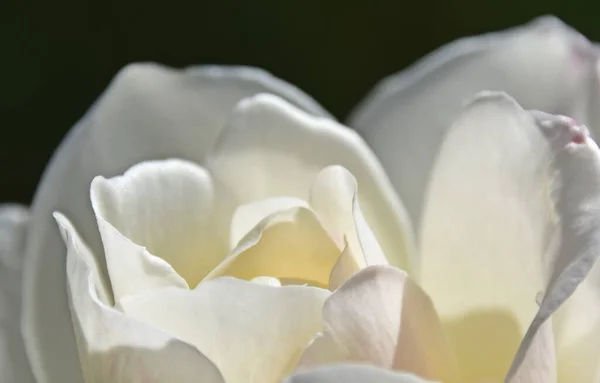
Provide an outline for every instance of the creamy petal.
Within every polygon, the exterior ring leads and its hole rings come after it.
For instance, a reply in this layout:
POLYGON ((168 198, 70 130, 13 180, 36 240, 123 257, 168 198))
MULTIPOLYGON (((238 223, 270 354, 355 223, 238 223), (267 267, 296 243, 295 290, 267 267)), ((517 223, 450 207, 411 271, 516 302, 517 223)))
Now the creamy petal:
POLYGON ((187 288, 188 284, 193 287, 217 265, 228 251, 228 225, 219 214, 219 202, 214 193, 211 177, 204 169, 190 162, 178 160, 144 162, 134 166, 120 176, 109 179, 97 176, 91 184, 91 199, 102 238, 106 262, 116 301, 123 295, 158 286, 174 285, 187 288))
POLYGON ((348 242, 350 252, 355 258, 357 265, 361 267, 379 264, 387 265, 388 261, 377 239, 365 219, 360 206, 358 194, 358 187, 356 179, 348 170, 340 166, 334 165, 325 168, 318 173, 311 187, 309 200, 310 204, 331 234, 338 237, 345 237, 348 242))
POLYGON ((218 141, 216 148, 207 158, 207 167, 228 193, 240 204, 275 196, 282 196, 308 199, 309 188, 314 178, 325 167, 336 164, 346 167, 356 178, 360 186, 359 195, 362 210, 368 223, 385 253, 395 257, 389 261, 406 269, 414 247, 410 226, 402 204, 397 198, 376 158, 359 136, 354 132, 328 119, 313 117, 272 95, 261 95, 242 101, 218 141))
POLYGON ((353 113, 348 123, 363 135, 382 163, 405 205, 416 227, 420 227, 425 192, 430 173, 446 132, 455 118, 459 115, 464 102, 474 94, 483 90, 505 91, 517 100, 523 107, 572 116, 585 123, 600 127, 597 105, 600 101, 598 77, 596 70, 597 54, 590 43, 581 35, 555 18, 543 17, 523 26, 505 31, 460 39, 441 48, 427 56, 408 69, 383 80, 353 113))
POLYGON ((500 93, 482 94, 469 105, 451 128, 439 154, 430 184, 421 233, 421 257, 419 282, 431 297, 449 333, 467 382, 483 379, 503 379, 521 339, 537 308, 534 297, 547 286, 547 261, 544 256, 553 227, 553 206, 550 193, 552 181, 550 149, 534 118, 518 106, 515 101, 500 93), (491 354, 483 355, 482 350, 490 350, 491 354))
MULTIPOLYGON (((527 352, 548 319, 576 290, 589 273, 600 255, 600 150, 597 145, 590 137, 586 127, 578 126, 573 120, 567 119, 545 121, 541 119, 540 125, 548 137, 555 152, 554 162, 560 182, 560 186, 557 191, 557 198, 556 208, 560 221, 558 233, 559 244, 552 249, 551 257, 553 264, 550 270, 550 278, 538 311, 522 342, 508 376, 512 377, 523 363, 527 352)), ((588 363, 586 368, 590 368, 588 363)))
POLYGON ((206 278, 212 279, 222 276, 231 276, 247 280, 266 275, 278 278, 305 281, 323 287, 327 287, 331 271, 339 258, 341 251, 331 239, 313 212, 307 208, 299 207, 272 214, 261 221, 240 243, 230 256, 221 263, 206 278))
POLYGON ((287 378, 284 383, 364 383, 370 382, 385 383, 434 383, 411 374, 399 372, 394 372, 366 365, 354 364, 341 364, 343 365, 326 366, 316 370, 299 372, 287 378))
POLYGON ((341 254, 332 269, 329 278, 329 290, 334 291, 350 278, 353 275, 361 269, 357 262, 357 256, 353 254, 352 250, 349 245, 347 240, 344 236, 344 247, 341 254))
POLYGON ((167 333, 127 316, 103 303, 98 297, 95 259, 87 245, 83 242, 68 220, 63 215, 55 214, 67 247, 67 271, 70 306, 79 356, 75 361, 79 361, 85 382, 104 382, 125 383, 150 381, 158 383, 165 382, 205 382, 224 383, 221 374, 212 362, 192 346, 167 333))
POLYGON ((309 208, 308 203, 304 200, 298 198, 288 197, 274 197, 262 200, 254 201, 237 207, 231 220, 230 241, 230 249, 235 249, 241 240, 258 224, 266 217, 280 211, 287 210, 296 207, 302 207, 309 208))
POLYGON ((322 321, 321 311, 323 303, 329 294, 328 290, 303 286, 290 286, 280 287, 268 286, 232 278, 220 278, 201 283, 194 291, 187 291, 171 288, 125 297, 119 304, 126 314, 164 330, 194 345, 217 365, 228 383, 275 383, 288 374, 296 363, 304 347, 317 332, 321 331, 322 321))
POLYGON ((5 382, 33 383, 34 379, 31 370, 24 348, 21 332, 21 296, 23 249, 29 217, 28 209, 22 206, 10 204, 0 204, 0 381, 5 382))
MULTIPOLYGON (((206 149, 212 147, 226 117, 234 105, 243 98, 262 92, 278 94, 311 113, 325 115, 324 111, 302 91, 258 69, 239 67, 203 67, 175 70, 149 63, 128 65, 115 78, 103 95, 65 139, 53 157, 38 188, 32 208, 32 224, 28 234, 25 266, 24 313, 26 346, 38 383, 81 381, 81 376, 75 358, 75 343, 69 323, 64 270, 64 246, 50 214, 57 209, 71 218, 96 254, 101 254, 102 246, 89 200, 89 185, 96 175, 108 177, 119 175, 133 165, 146 160, 176 157, 202 163, 206 149)), ((106 273, 105 266, 101 264, 102 271, 106 273)))
POLYGON ((397 269, 383 266, 371 266, 356 274, 332 294, 323 307, 324 333, 309 345, 302 360, 303 366, 330 363, 332 358, 341 361, 365 362, 384 368, 389 368, 411 372, 429 379, 438 379, 447 383, 458 382, 456 365, 435 310, 429 299, 420 288, 410 281, 405 273, 397 269))

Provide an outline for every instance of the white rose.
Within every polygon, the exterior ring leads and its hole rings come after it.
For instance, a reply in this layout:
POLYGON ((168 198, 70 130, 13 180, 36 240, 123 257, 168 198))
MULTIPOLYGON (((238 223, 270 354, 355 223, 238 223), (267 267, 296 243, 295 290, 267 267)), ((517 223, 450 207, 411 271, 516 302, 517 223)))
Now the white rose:
MULTIPOLYGON (((524 28, 463 42, 428 58, 394 85, 386 86, 351 119, 374 147, 418 227, 418 252, 408 216, 373 153, 356 134, 326 117, 321 108, 296 89, 256 70, 207 68, 176 72, 147 64, 127 67, 58 150, 38 190, 27 229, 23 219, 7 218, 1 259, 19 259, 21 236, 26 236, 23 301, 23 330, 28 357, 38 382, 201 382, 277 382, 292 372, 289 382, 375 381, 421 382, 425 379, 449 382, 594 382, 599 373, 597 288, 598 266, 584 282, 598 254, 600 163, 598 148, 584 127, 565 117, 526 111, 502 93, 480 94, 460 113, 461 99, 483 89, 510 91, 522 105, 574 116, 593 127, 597 85, 596 58, 591 45, 575 32, 546 19, 524 28), (65 276, 65 248, 51 218, 54 210, 66 244, 67 264, 65 276), (273 95, 246 96, 267 91, 294 102, 301 110, 273 95)), ((15 282, 0 282, 10 315, 0 329, 0 339, 14 335, 19 294, 5 294, 15 282)), ((0 376, 31 378, 16 345, 0 355, 0 362, 17 357, 0 376)))

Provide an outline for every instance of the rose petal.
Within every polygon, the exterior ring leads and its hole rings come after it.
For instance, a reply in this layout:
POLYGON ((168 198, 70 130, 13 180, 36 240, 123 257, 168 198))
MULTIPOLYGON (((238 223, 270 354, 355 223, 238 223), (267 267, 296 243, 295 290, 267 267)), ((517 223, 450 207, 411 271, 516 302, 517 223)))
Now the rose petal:
POLYGON ((123 298, 119 304, 126 314, 171 333, 194 345, 217 365, 228 383, 275 383, 288 374, 299 358, 303 348, 321 328, 322 320, 321 311, 323 303, 329 294, 327 290, 312 287, 298 286, 272 287, 231 278, 221 278, 201 283, 194 291, 188 291, 172 288, 166 288, 123 298))
MULTIPOLYGON (((557 374, 556 351, 554 339, 554 335, 552 331, 552 321, 550 320, 542 325, 524 356, 521 365, 512 378, 508 383, 529 383, 534 382, 553 383, 557 383, 557 374)), ((578 380, 573 380, 571 376, 566 382, 573 381, 582 382, 578 380)))
POLYGON ((553 227, 552 218, 550 150, 533 117, 524 111, 511 99, 500 93, 478 95, 453 125, 440 152, 432 177, 424 215, 421 241, 422 247, 419 281, 431 298, 447 327, 467 382, 482 379, 503 379, 521 339, 537 308, 535 296, 546 287, 546 262, 544 256, 553 227), (491 347, 493 354, 484 356, 481 351, 491 347))
POLYGON ((357 256, 353 254, 352 250, 349 245, 347 240, 344 236, 344 247, 341 254, 332 269, 329 278, 329 290, 333 291, 337 289, 353 275, 361 269, 357 263, 357 256))
POLYGON ((352 364, 341 365, 327 366, 315 370, 309 371, 299 372, 287 378, 284 383, 364 383, 368 382, 387 383, 434 383, 410 374, 393 372, 378 368, 366 365, 352 364))
POLYGON ((212 279, 222 276, 230 276, 248 280, 265 275, 282 279, 288 279, 306 281, 319 286, 327 287, 331 271, 338 259, 341 252, 323 228, 314 213, 308 209, 300 207, 272 214, 260 222, 240 243, 233 253, 213 270, 205 279, 212 279))
POLYGON ((323 307, 324 333, 308 347, 302 360, 304 366, 331 362, 332 357, 339 361, 366 362, 381 367, 411 372, 428 379, 437 379, 447 382, 458 382, 455 362, 436 313, 429 299, 415 284, 410 281, 405 273, 397 269, 383 266, 371 266, 356 274, 332 294, 323 307))
POLYGON ((24 301, 24 332, 27 349, 38 383, 82 381, 75 358, 75 343, 69 323, 64 270, 64 245, 51 217, 52 211, 59 210, 71 217, 96 254, 101 254, 102 246, 89 200, 89 185, 94 177, 100 175, 107 177, 119 175, 133 165, 146 160, 176 157, 202 163, 206 149, 212 147, 226 117, 234 105, 243 98, 262 92, 278 94, 311 113, 323 115, 324 111, 302 91, 258 69, 239 67, 203 67, 180 70, 173 70, 154 64, 130 64, 118 74, 103 95, 65 139, 46 170, 32 206, 32 223, 28 235, 26 253, 24 301))
POLYGON ((317 174, 310 190, 309 202, 330 233, 338 233, 347 239, 351 254, 356 257, 356 264, 361 267, 379 264, 387 265, 388 262, 374 234, 366 222, 360 207, 357 182, 353 175, 346 169, 340 166, 334 165, 325 168, 317 174))
POLYGON ((277 196, 286 196, 308 200, 309 188, 317 174, 325 167, 338 164, 347 168, 358 179, 361 207, 367 221, 385 252, 395 257, 389 261, 403 267, 407 266, 414 247, 410 226, 403 208, 392 189, 376 158, 356 133, 330 120, 310 116, 272 95, 261 95, 242 101, 218 141, 215 151, 207 157, 207 167, 228 193, 240 204, 277 196))
POLYGON ((304 200, 296 198, 286 197, 274 197, 258 201, 254 201, 244 205, 238 206, 235 211, 231 220, 230 243, 230 248, 233 250, 246 235, 258 224, 266 217, 279 211, 287 210, 296 207, 302 207, 309 208, 308 203, 304 200))
POLYGON ((600 123, 598 116, 593 116, 598 108, 598 77, 596 71, 597 54, 590 43, 581 35, 555 18, 543 17, 523 26, 505 31, 461 39, 445 46, 430 54, 410 68, 383 80, 351 115, 349 125, 359 131, 377 154, 405 205, 416 228, 420 227, 425 192, 430 174, 447 129, 459 114, 466 99, 483 90, 505 91, 526 108, 573 116, 584 123, 600 123))
POLYGON ((600 262, 596 262, 589 275, 580 285, 575 292, 559 309, 551 318, 556 338, 559 379, 560 382, 596 382, 600 377, 600 350, 598 346, 600 342, 600 262))
POLYGON ((98 297, 95 271, 97 267, 94 256, 67 219, 59 214, 54 214, 67 246, 67 270, 70 305, 79 354, 79 360, 85 382, 101 382, 128 383, 136 381, 169 382, 207 382, 224 383, 222 376, 213 363, 192 346, 162 331, 147 325, 106 306, 98 297))
POLYGON ((507 377, 512 377, 518 370, 528 350, 546 321, 576 290, 580 283, 585 279, 600 255, 600 150, 597 145, 589 136, 588 130, 569 119, 549 120, 538 119, 540 126, 548 136, 555 152, 554 162, 560 182, 557 194, 556 210, 561 221, 557 235, 560 240, 550 257, 553 263, 549 273, 550 277, 537 313, 526 333, 507 377))
POLYGON ((29 216, 27 208, 16 205, 0 205, 0 381, 26 383, 35 381, 31 372, 30 366, 24 349, 20 326, 21 308, 21 298, 22 254, 29 216))
POLYGON ((116 301, 122 296, 158 286, 172 285, 187 288, 188 284, 194 287, 220 262, 228 251, 228 223, 221 221, 219 200, 215 197, 211 177, 204 169, 190 162, 178 160, 144 162, 131 168, 121 176, 108 179, 98 176, 91 184, 91 199, 102 238, 106 261, 116 301))

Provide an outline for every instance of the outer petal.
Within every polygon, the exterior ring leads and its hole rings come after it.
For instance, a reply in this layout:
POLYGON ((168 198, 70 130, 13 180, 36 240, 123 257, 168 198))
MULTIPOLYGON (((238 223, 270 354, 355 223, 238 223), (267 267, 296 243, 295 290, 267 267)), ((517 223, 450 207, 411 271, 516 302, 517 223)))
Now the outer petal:
POLYGON ((129 317, 107 306, 98 299, 95 273, 94 258, 68 220, 57 213, 57 219, 67 246, 67 262, 68 290, 82 372, 85 382, 99 382, 124 383, 152 381, 157 383, 178 382, 205 382, 224 383, 222 376, 213 363, 192 346, 162 331, 129 317))
MULTIPOLYGON (((585 276, 594 262, 595 199, 600 178, 595 172, 597 147, 587 136, 584 128, 576 126, 571 119, 524 111, 511 99, 500 93, 479 97, 454 124, 441 150, 430 187, 422 234, 423 249, 420 281, 433 300, 448 330, 467 380, 488 379, 502 379, 537 308, 536 301, 537 293, 545 292, 538 316, 525 337, 509 378, 513 377, 525 359, 531 357, 532 343, 539 327, 568 297, 585 276), (553 236, 556 228, 560 229, 560 242, 553 236), (554 243, 559 243, 559 251, 551 252, 554 243), (482 354, 481 349, 491 350, 492 354, 482 354), (554 190, 559 191, 555 206, 554 190)), ((554 367, 536 365, 548 372, 548 379, 555 374, 554 367)))
POLYGON ((80 381, 65 292, 64 247, 51 216, 52 211, 59 210, 71 217, 96 254, 101 254, 101 243, 88 196, 89 185, 96 175, 110 177, 121 174, 131 166, 144 160, 177 157, 201 163, 207 148, 211 147, 230 109, 241 99, 260 92, 270 92, 281 95, 309 112, 322 115, 324 110, 301 91, 257 69, 236 67, 227 68, 203 67, 176 71, 152 64, 132 64, 120 72, 100 99, 70 133, 54 156, 44 175, 32 207, 32 223, 27 239, 24 300, 25 340, 34 371, 39 383, 51 381, 68 383, 80 381))
POLYGON ((550 150, 533 117, 521 109, 513 100, 502 94, 490 94, 478 97, 453 125, 440 152, 431 180, 421 234, 422 253, 420 283, 433 300, 448 330, 467 381, 504 378, 524 333, 537 308, 534 297, 547 286, 546 261, 544 256, 553 227, 553 207, 550 193, 553 174, 549 168, 550 150), (489 349, 491 354, 480 352, 489 349))
POLYGON ((91 184, 91 199, 102 238, 107 265, 116 301, 123 295, 150 288, 154 285, 175 285, 187 288, 188 284, 194 287, 224 258, 228 251, 228 223, 221 221, 219 203, 214 193, 211 177, 204 169, 190 162, 179 160, 145 162, 134 166, 122 176, 106 179, 98 176, 91 184))
POLYGON ((29 363, 24 349, 20 326, 21 310, 21 288, 22 264, 23 256, 22 252, 29 216, 28 209, 17 205, 0 205, 0 382, 16 382, 23 383, 34 382, 29 363))
POLYGON ((232 278, 221 278, 201 283, 194 291, 168 288, 126 297, 119 303, 125 313, 173 334, 195 346, 214 361, 228 383, 277 383, 295 366, 303 348, 321 328, 322 320, 321 311, 323 303, 330 293, 326 290, 303 286, 274 287, 232 278))
POLYGON ((310 185, 320 170, 330 165, 342 165, 355 176, 360 186, 359 194, 360 204, 368 224, 374 232, 386 255, 394 256, 389 262, 406 268, 414 246, 410 226, 401 203, 397 198, 376 158, 356 133, 330 120, 309 116, 280 99, 271 95, 260 95, 240 103, 227 127, 218 141, 216 148, 207 158, 207 167, 224 188, 223 193, 228 193, 240 204, 275 196, 284 196, 308 199, 310 185))
POLYGON ((445 46, 421 60, 411 68, 383 80, 355 111, 349 120, 349 125, 359 131, 377 154, 404 203, 416 227, 420 227, 425 191, 431 170, 447 129, 461 110, 463 103, 472 95, 482 90, 505 91, 526 108, 543 110, 551 113, 569 115, 593 126, 600 122, 596 115, 598 101, 598 81, 596 71, 596 52, 585 38, 558 20, 550 17, 544 17, 518 28, 491 34, 461 39, 445 46))
POLYGON ((308 282, 321 287, 327 287, 330 273, 340 256, 341 251, 335 244, 321 225, 314 213, 307 208, 299 207, 272 214, 261 221, 240 243, 233 253, 220 264, 206 278, 212 279, 224 276, 232 276, 237 278, 249 280, 261 276, 270 276, 285 280, 308 282))
POLYGON ((389 371, 366 365, 352 364, 345 364, 341 365, 329 366, 310 371, 296 373, 285 380, 284 383, 365 383, 369 382, 386 383, 426 383, 430 382, 413 375, 405 373, 398 373, 389 371))
POLYGON ((364 362, 384 368, 408 371, 429 379, 438 379, 447 383, 458 382, 458 373, 453 355, 449 347, 437 315, 429 299, 418 286, 412 283, 404 272, 394 268, 382 266, 372 266, 363 270, 351 278, 328 298, 323 308, 324 334, 317 337, 307 349, 301 361, 301 367, 338 361, 364 362))
POLYGON ((595 382, 600 381, 600 262, 596 262, 587 279, 579 286, 575 292, 556 313, 552 318, 553 325, 556 336, 559 382, 564 383, 573 382, 595 382))
MULTIPOLYGON (((524 338, 508 376, 512 377, 523 363, 526 353, 552 314, 574 293, 581 282, 585 279, 600 255, 600 150, 595 142, 590 138, 586 128, 575 124, 572 120, 561 121, 547 120, 542 116, 540 124, 549 138, 556 153, 554 161, 560 178, 560 186, 557 193, 557 212, 560 219, 560 227, 557 235, 560 240, 559 244, 553 250, 552 259, 554 263, 550 273, 550 278, 538 311, 524 338)), ((592 365, 588 362, 582 366, 589 370, 598 362, 592 365)), ((585 312, 580 315, 595 314, 585 312)))

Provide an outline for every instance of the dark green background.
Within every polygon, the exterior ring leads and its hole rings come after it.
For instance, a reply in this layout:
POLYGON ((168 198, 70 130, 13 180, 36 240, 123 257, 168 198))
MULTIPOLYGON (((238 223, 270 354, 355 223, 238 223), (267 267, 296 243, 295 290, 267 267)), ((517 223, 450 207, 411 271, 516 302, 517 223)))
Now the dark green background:
POLYGON ((178 0, 102 0, 24 1, 9 3, 0 2, 0 40, 2 44, 0 102, 2 135, 0 139, 1 201, 29 202, 45 165, 57 144, 123 65, 131 61, 152 60, 175 66, 184 66, 197 63, 244 64, 261 67, 305 90, 336 116, 342 118, 380 78, 403 68, 433 49, 456 38, 517 25, 543 14, 555 14, 593 40, 600 40, 600 28, 597 1, 525 1, 439 0, 429 1, 271 0, 239 1, 225 0, 185 2, 178 0))

